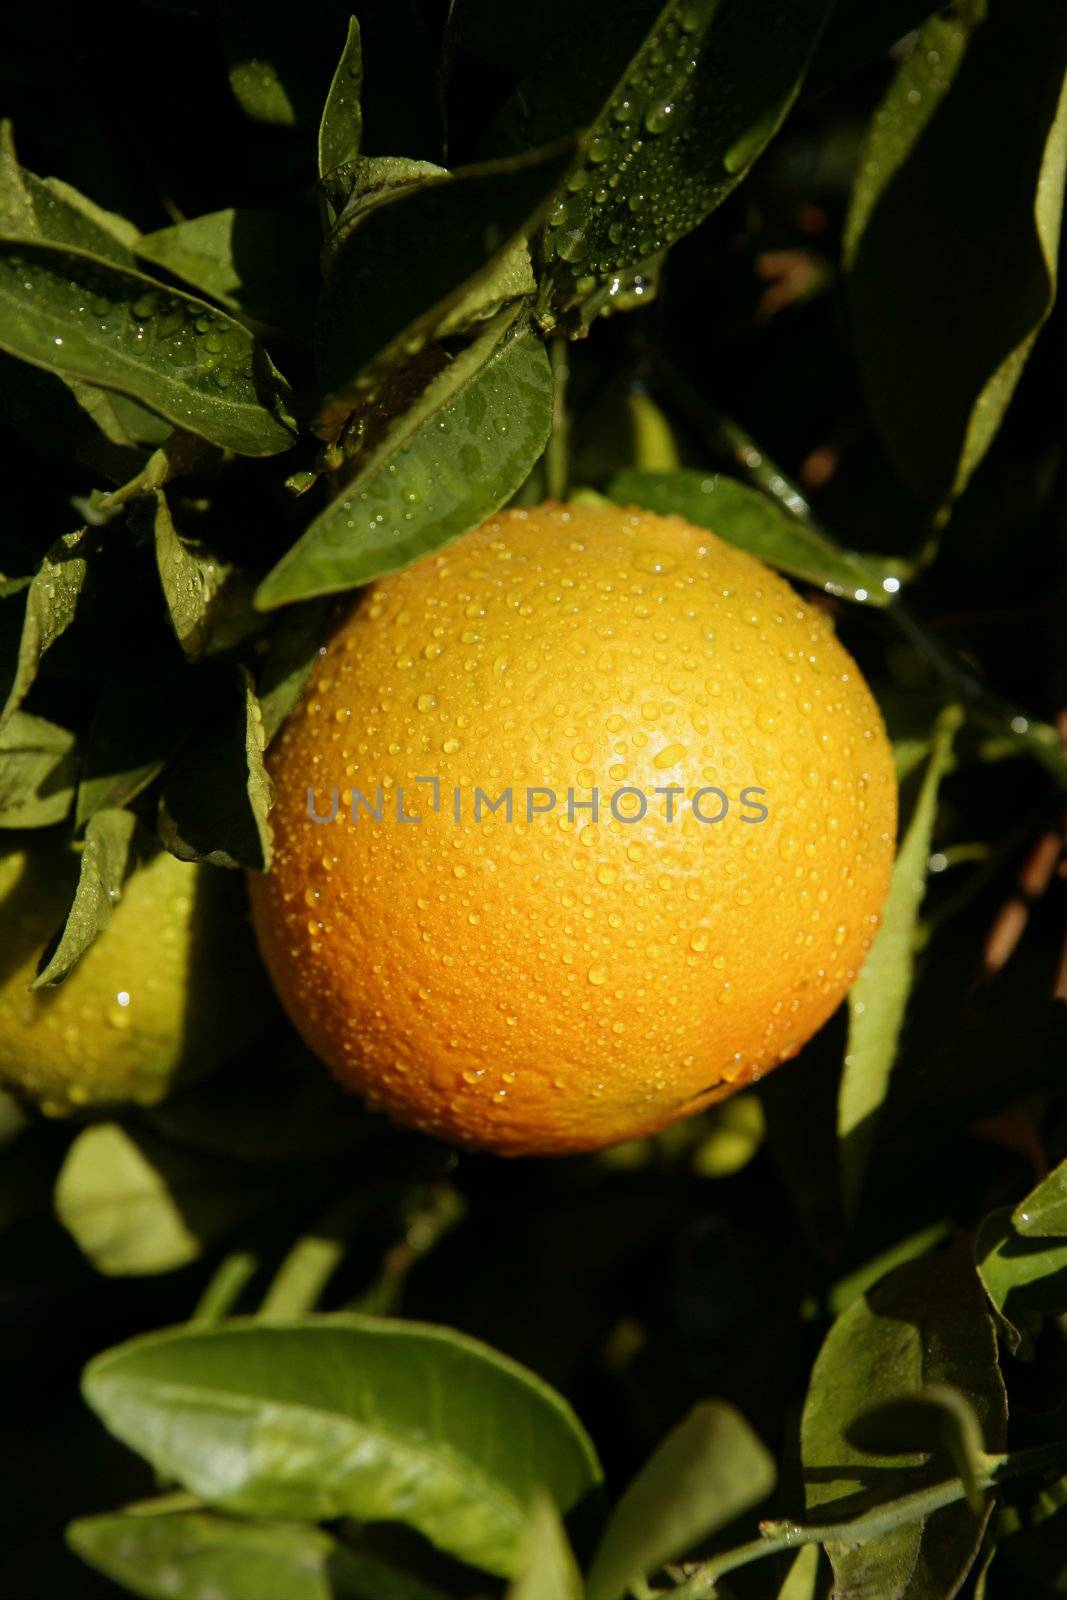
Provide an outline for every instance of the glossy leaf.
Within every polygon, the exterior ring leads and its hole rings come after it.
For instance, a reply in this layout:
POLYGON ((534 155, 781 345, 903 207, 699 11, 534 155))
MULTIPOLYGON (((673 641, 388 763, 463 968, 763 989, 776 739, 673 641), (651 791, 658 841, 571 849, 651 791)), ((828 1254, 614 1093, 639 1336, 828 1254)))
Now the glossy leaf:
POLYGON ((247 455, 269 455, 288 448, 293 436, 287 409, 287 386, 259 345, 243 327, 214 308, 141 275, 79 251, 39 243, 0 239, 0 348, 35 365, 133 396, 177 425, 225 448, 247 455))
POLYGON ((1067 151, 1067 18, 1057 0, 1036 0, 1022 16, 1008 3, 930 19, 872 123, 846 227, 845 254, 857 353, 873 413, 900 474, 915 494, 935 505, 961 491, 995 437, 1037 333, 1053 305, 1067 151))
POLYGON ((49 549, 29 586, 13 680, 0 716, 0 726, 17 710, 33 685, 42 657, 74 622, 87 580, 90 562, 99 536, 94 531, 85 528, 63 536, 49 549))
POLYGON ((271 1190, 248 1183, 229 1169, 185 1151, 173 1149, 142 1133, 134 1133, 114 1121, 86 1127, 72 1143, 57 1179, 55 1201, 58 1218, 96 1269, 107 1276, 136 1276, 176 1270, 197 1259, 207 1248, 225 1238, 270 1200, 271 1190))
POLYGON ((359 155, 362 129, 361 99, 362 81, 362 45, 359 24, 355 16, 348 20, 347 38, 327 95, 319 129, 318 146, 319 176, 324 176, 343 164, 353 160, 359 155))
POLYGON ((130 868, 136 818, 131 812, 115 809, 98 811, 91 819, 86 833, 74 898, 54 948, 46 952, 46 958, 31 987, 59 984, 70 972, 95 939, 109 924, 113 908, 121 898, 123 885, 130 868))
POLYGON ((344 239, 336 252, 319 311, 317 346, 321 386, 326 397, 317 426, 327 437, 355 404, 370 397, 377 373, 410 357, 429 340, 483 276, 493 273, 518 236, 530 230, 568 159, 558 150, 463 170, 453 176, 421 182, 387 204, 375 206, 344 239))
POLYGON ((1067 1160, 1064 1160, 1049 1173, 1046 1178, 1021 1201, 1012 1213, 1012 1223, 1016 1231, 1027 1237, 1067 1237, 1067 1160))
POLYGON ((880 930, 849 995, 849 1031, 838 1101, 838 1125, 842 1186, 847 1211, 855 1211, 874 1144, 881 1108, 887 1093, 911 987, 918 918, 924 893, 940 784, 951 764, 953 739, 963 717, 958 708, 949 707, 935 725, 931 751, 912 816, 899 846, 880 930))
POLYGON ((403 1521, 443 1549, 490 1572, 511 1576, 519 1567, 529 1496, 542 1485, 565 1512, 596 1488, 601 1474, 591 1445, 564 1401, 533 1375, 471 1339, 428 1325, 338 1314, 263 1326, 238 1320, 217 1328, 181 1330, 140 1338, 94 1359, 83 1384, 87 1400, 115 1435, 148 1456, 154 1466, 215 1506, 248 1514, 322 1520, 349 1515, 364 1521, 403 1521))
POLYGON ((861 557, 838 548, 819 531, 783 512, 771 499, 735 479, 719 473, 710 474, 688 469, 657 471, 627 469, 615 475, 608 488, 609 497, 617 504, 638 506, 665 515, 674 514, 705 528, 793 577, 817 584, 831 593, 875 605, 887 605, 900 585, 891 579, 889 589, 884 584, 885 570, 875 557, 861 557))
POLYGON ((675 0, 664 6, 624 6, 607 36, 584 7, 577 7, 503 115, 497 137, 506 141, 541 141, 581 127, 586 130, 581 153, 558 191, 545 234, 546 258, 561 264, 565 296, 577 278, 603 277, 646 260, 696 227, 737 185, 776 130, 797 92, 830 6, 826 0, 802 0, 785 11, 766 0, 739 6, 712 0, 675 0))
POLYGON ((74 736, 65 729, 40 717, 17 710, 0 729, 0 828, 35 828, 49 826, 63 820, 72 805, 77 777, 77 763, 74 736))
POLYGON ((310 330, 311 311, 320 286, 318 255, 320 242, 318 222, 312 207, 303 203, 273 208, 230 208, 190 218, 141 237, 135 246, 139 257, 171 273, 195 289, 234 310, 306 335, 310 330))
POLYGON ((146 1600, 305 1600, 448 1600, 446 1593, 376 1553, 367 1541, 343 1542, 324 1529, 304 1525, 231 1519, 200 1510, 152 1511, 151 1505, 125 1513, 82 1518, 67 1528, 67 1543, 88 1564, 146 1600))
POLYGON ((611 1516, 587 1577, 589 1600, 620 1600, 638 1583, 669 1561, 688 1555, 698 1543, 762 1500, 773 1489, 777 1474, 773 1458, 740 1414, 724 1402, 710 1401, 698 1405, 666 1438, 630 1485, 611 1516))
POLYGON ((270 861, 271 837, 268 819, 272 793, 263 762, 264 739, 262 718, 249 674, 242 668, 239 680, 222 691, 217 710, 173 762, 161 797, 159 812, 160 836, 168 850, 182 860, 203 860, 216 865, 265 870, 270 861))
POLYGON ((507 1600, 582 1600, 586 1590, 557 1507, 544 1493, 538 1493, 533 1501, 524 1538, 518 1576, 508 1591, 507 1600))
POLYGON ((184 655, 194 661, 231 648, 257 627, 258 621, 251 607, 252 581, 249 575, 181 535, 175 527, 164 492, 157 489, 154 534, 156 562, 171 624, 184 655))
POLYGON ((990 1300, 999 1315, 1001 1328, 1010 1351, 1029 1358, 1033 1355, 1033 1337, 1046 1315, 1067 1311, 1067 1239, 1026 1237, 1015 1231, 1010 1210, 1006 1208, 987 1217, 979 1232, 975 1247, 978 1272, 990 1300))
MULTIPOLYGON (((943 1458, 929 1457, 922 1446, 910 1455, 872 1453, 851 1442, 858 1420, 873 1407, 908 1399, 928 1385, 947 1385, 962 1395, 978 1420, 989 1451, 1004 1448, 1006 1402, 991 1323, 982 1313, 980 1289, 966 1250, 956 1247, 896 1269, 844 1311, 831 1328, 814 1367, 802 1421, 802 1456, 808 1509, 836 1522, 950 1476, 943 1458)), ((954 1593, 977 1552, 989 1507, 978 1517, 963 1503, 946 1506, 923 1520, 898 1525, 861 1542, 829 1542, 826 1548, 835 1572, 837 1600, 856 1600, 876 1593, 880 1600, 944 1600, 954 1593)))
POLYGON ((503 323, 495 322, 430 383, 419 400, 393 425, 348 487, 326 508, 260 586, 255 603, 264 609, 349 588, 401 567, 463 533, 496 511, 520 486, 545 446, 551 424, 552 384, 547 356, 540 341, 505 312, 503 323))

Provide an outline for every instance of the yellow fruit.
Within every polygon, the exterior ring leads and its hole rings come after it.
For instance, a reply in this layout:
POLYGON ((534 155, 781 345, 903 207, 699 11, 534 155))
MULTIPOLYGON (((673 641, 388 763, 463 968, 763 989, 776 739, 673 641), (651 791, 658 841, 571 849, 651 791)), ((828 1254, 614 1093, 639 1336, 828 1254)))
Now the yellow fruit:
POLYGON ((293 1022, 341 1080, 406 1123, 455 1142, 512 1154, 585 1150, 644 1135, 718 1100, 795 1053, 837 1006, 870 948, 889 883, 897 805, 890 750, 873 696, 824 616, 757 560, 682 520, 609 508, 548 506, 502 514, 439 553, 371 586, 340 625, 270 755, 276 792, 274 870, 252 882, 253 920, 267 967, 293 1022), (475 814, 476 788, 495 800, 510 786, 514 811, 475 814), (644 791, 647 814, 635 821, 617 792, 630 785, 644 791), (551 811, 529 813, 529 792, 547 788, 560 798, 551 811), (366 812, 352 790, 381 806, 381 822, 366 812))
POLYGON ((66 912, 77 873, 77 857, 49 842, 10 850, 0 858, 0 913, 5 931, 0 966, 0 1083, 29 1095, 52 1115, 99 1102, 157 1102, 179 1081, 190 1079, 220 1064, 261 1021, 268 998, 243 915, 240 881, 218 869, 185 864, 162 851, 132 874, 107 926, 61 985, 29 991, 42 950, 66 912))

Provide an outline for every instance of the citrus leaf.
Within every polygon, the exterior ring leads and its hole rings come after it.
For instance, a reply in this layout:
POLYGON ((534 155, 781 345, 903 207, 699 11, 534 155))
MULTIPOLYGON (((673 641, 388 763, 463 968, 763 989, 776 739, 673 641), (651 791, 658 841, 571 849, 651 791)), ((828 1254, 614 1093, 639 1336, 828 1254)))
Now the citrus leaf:
POLYGON ((349 17, 346 41, 326 98, 319 129, 318 144, 318 170, 322 178, 344 163, 354 160, 359 154, 362 129, 361 101, 362 79, 362 47, 359 23, 355 17, 349 17))
POLYGON ((312 207, 301 203, 273 208, 231 208, 201 215, 142 236, 137 242, 137 255, 233 310, 305 335, 310 333, 311 308, 319 290, 319 227, 312 207))
POLYGON ((424 180, 368 212, 338 246, 319 310, 316 341, 321 387, 326 398, 316 426, 327 437, 355 404, 372 396, 377 377, 386 369, 408 359, 426 344, 464 297, 496 269, 515 241, 532 227, 569 157, 557 149, 462 170, 451 176, 424 180))
POLYGON ((582 1600, 585 1593, 580 1573, 557 1507, 542 1491, 535 1495, 529 1514, 519 1567, 519 1575, 509 1589, 507 1600, 582 1600))
POLYGON ((774 1486, 777 1477, 774 1460, 738 1411, 724 1402, 709 1401, 696 1406, 682 1423, 672 1430, 627 1489, 612 1514, 588 1575, 588 1600, 621 1600, 634 1586, 666 1563, 690 1552, 695 1545, 762 1500, 774 1486))
POLYGON ((1028 1359, 1034 1355, 1033 1338, 1046 1315, 1067 1310, 1067 1239, 1036 1238, 1020 1235, 1013 1226, 1009 1207, 991 1214, 981 1226, 974 1248, 978 1272, 989 1299, 1001 1319, 999 1324, 1010 1352, 1028 1359))
POLYGON ((723 473, 708 474, 689 469, 662 471, 627 469, 614 475, 607 492, 611 500, 622 506, 634 505, 665 515, 676 514, 756 556, 789 575, 820 586, 831 593, 873 605, 888 605, 901 585, 891 577, 886 585, 887 568, 877 557, 859 556, 838 548, 819 531, 787 515, 768 497, 723 473))
POLYGON ((94 530, 84 528, 63 536, 48 550, 27 591, 26 607, 13 679, 6 701, 0 713, 0 727, 17 710, 33 685, 42 657, 75 620, 86 583, 91 558, 99 536, 94 530))
POLYGON ((225 685, 215 712, 175 758, 164 786, 159 805, 159 832, 166 849, 183 861, 206 861, 215 865, 266 870, 270 860, 271 836, 268 818, 272 793, 263 762, 264 739, 261 715, 250 675, 241 667, 238 678, 225 685))
POLYGON ((131 243, 138 231, 124 219, 103 211, 72 188, 55 180, 42 180, 19 165, 15 151, 10 122, 0 123, 0 233, 24 239, 44 239, 60 245, 68 245, 114 261, 121 265, 132 265, 131 243))
POLYGON ((935 724, 930 754, 910 823, 900 843, 880 929, 848 997, 850 1023, 838 1100, 838 1127, 842 1189, 847 1212, 853 1213, 857 1207, 896 1055, 912 980, 918 917, 924 892, 940 783, 951 764, 953 740, 963 718, 958 707, 948 707, 935 724))
POLYGON ((133 838, 137 820, 129 811, 111 809, 97 812, 90 821, 86 834, 74 898, 55 946, 44 953, 41 966, 32 984, 33 989, 61 983, 95 939, 109 925, 112 910, 121 898, 123 884, 130 869, 133 838))
MULTIPOLYGON (((836 1522, 946 1478, 944 1459, 929 1458, 927 1438, 908 1456, 871 1453, 852 1442, 854 1425, 872 1407, 910 1398, 930 1385, 949 1386, 961 1395, 981 1426, 988 1450, 1002 1450, 1006 1427, 1006 1401, 992 1327, 982 1308, 981 1291, 965 1249, 958 1246, 895 1269, 836 1319, 816 1360, 803 1413, 801 1447, 808 1506, 836 1522)), ((955 1594, 978 1549, 990 1506, 979 1516, 959 1502, 918 1521, 899 1525, 861 1542, 826 1544, 836 1578, 835 1600, 855 1600, 876 1594, 880 1600, 943 1600, 955 1594)))
POLYGON ((123 1513, 82 1518, 70 1525, 66 1535, 69 1546, 89 1565, 147 1600, 265 1600, 448 1600, 446 1592, 394 1564, 363 1540, 354 1548, 323 1529, 305 1525, 241 1521, 198 1510, 158 1510, 148 1504, 123 1513))
POLYGON ((270 1187, 253 1185, 229 1168, 185 1151, 174 1150, 140 1131, 136 1134, 113 1121, 83 1129, 70 1147, 56 1182, 55 1202, 58 1218, 96 1270, 108 1276, 136 1276, 176 1270, 199 1258, 207 1248, 226 1237, 271 1199, 270 1187))
POLYGON ((802 1546, 797 1553, 787 1576, 777 1594, 776 1600, 818 1600, 820 1591, 818 1585, 819 1578, 820 1548, 815 1543, 802 1546))
POLYGON ((934 506, 962 491, 996 434, 1039 330, 1054 302, 1067 149, 1067 17, 1057 0, 1036 0, 1023 16, 998 0, 988 7, 929 20, 871 124, 846 228, 845 259, 858 359, 874 415, 898 471, 914 493, 934 506))
POLYGON ((40 717, 17 710, 0 729, 0 828, 32 828, 49 826, 63 820, 73 803, 77 772, 76 741, 70 732, 40 717))
POLYGON ((341 1313, 269 1325, 237 1320, 219 1327, 177 1330, 136 1339, 94 1359, 84 1375, 85 1398, 113 1433, 205 1501, 243 1514, 322 1520, 341 1516, 405 1522, 452 1555, 505 1577, 517 1571, 532 1490, 542 1485, 564 1513, 597 1487, 601 1474, 592 1446, 564 1400, 532 1374, 472 1339, 428 1325, 341 1313))
POLYGON ((133 396, 177 425, 220 446, 247 455, 269 455, 288 448, 294 436, 286 408, 287 387, 262 348, 240 324, 205 303, 84 252, 37 242, 0 239, 0 347, 31 364, 133 396))
POLYGON ((777 129, 797 91, 831 5, 825 0, 800 0, 786 11, 769 0, 738 6, 715 0, 672 0, 667 5, 622 7, 608 38, 593 24, 589 7, 578 7, 501 116, 498 139, 540 142, 581 127, 587 130, 580 153, 557 192, 544 237, 546 261, 554 263, 564 301, 572 295, 576 279, 606 276, 646 260, 695 228, 736 186, 777 129))
POLYGON ((942 1456, 945 1467, 961 1479, 967 1489, 967 1501, 977 1516, 982 1512, 981 1479, 987 1468, 981 1426, 968 1399, 950 1386, 934 1383, 910 1396, 904 1395, 862 1412, 846 1431, 849 1442, 866 1453, 886 1455, 924 1453, 942 1456))
POLYGON ((1067 1160, 1064 1160, 1018 1204, 1012 1214, 1012 1223, 1017 1232, 1027 1237, 1067 1237, 1067 1160))
POLYGON ((157 567, 170 620, 184 655, 193 662, 232 647, 260 625, 251 605, 252 580, 247 573, 203 549, 198 543, 183 538, 175 527, 164 492, 160 489, 155 494, 154 538, 157 567))
POLYGON ((325 509, 257 589, 256 604, 263 609, 350 588, 401 567, 463 533, 496 511, 519 487, 543 449, 551 426, 552 380, 544 345, 507 311, 430 382, 419 401, 396 422, 347 488, 325 509))

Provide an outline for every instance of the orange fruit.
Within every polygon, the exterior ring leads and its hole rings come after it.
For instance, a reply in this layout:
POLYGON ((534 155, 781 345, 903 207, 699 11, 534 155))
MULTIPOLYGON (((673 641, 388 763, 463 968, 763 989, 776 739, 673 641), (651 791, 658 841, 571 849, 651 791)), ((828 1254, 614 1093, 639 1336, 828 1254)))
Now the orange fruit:
POLYGON ((619 509, 551 505, 503 513, 436 554, 367 588, 337 630, 269 755, 277 796, 273 871, 252 881, 253 920, 269 973, 295 1025, 341 1081, 404 1123, 457 1143, 510 1154, 582 1151, 643 1135, 719 1100, 794 1054, 839 1004, 871 945, 890 880, 897 804, 890 749, 875 701, 825 616, 758 560, 685 521, 619 509))
POLYGON ((247 927, 240 881, 217 868, 191 865, 160 851, 129 876, 111 920, 61 984, 30 991, 41 952, 68 910, 79 867, 75 852, 50 840, 35 840, 0 853, 0 899, 6 938, 0 962, 0 1086, 12 1087, 56 1116, 80 1107, 117 1102, 156 1103, 176 1085, 204 1074, 234 1053, 251 1032, 259 1032, 269 996, 247 927))

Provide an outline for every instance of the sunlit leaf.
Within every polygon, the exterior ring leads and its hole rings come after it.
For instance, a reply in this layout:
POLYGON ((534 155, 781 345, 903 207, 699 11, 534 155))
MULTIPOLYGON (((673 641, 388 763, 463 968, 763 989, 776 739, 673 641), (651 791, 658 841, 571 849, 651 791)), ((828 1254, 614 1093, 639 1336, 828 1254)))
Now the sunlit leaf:
POLYGON ((1033 1338, 1046 1315, 1067 1311, 1067 1239, 1022 1236, 1013 1226, 1011 1210, 1006 1208, 987 1217, 978 1234, 975 1251, 979 1275, 1000 1320, 1000 1326, 1009 1350, 1027 1357, 1034 1355, 1033 1338))
POLYGON ((519 1575, 509 1589, 507 1600, 582 1600, 585 1593, 580 1573, 557 1507, 543 1492, 535 1496, 530 1512, 519 1565, 519 1575))
POLYGON ((16 711, 0 729, 0 828, 45 827, 63 820, 72 805, 77 778, 76 741, 70 732, 43 718, 16 711))
POLYGON ((74 898, 54 948, 48 951, 32 987, 58 984, 67 976, 98 935, 109 925, 113 908, 120 900, 124 881, 130 868, 136 817, 128 811, 111 809, 97 812, 90 821, 86 833, 74 898))
POLYGON ((99 539, 94 530, 83 528, 62 537, 49 549, 29 586, 15 670, 6 702, 0 711, 0 726, 17 710, 33 685, 42 657, 74 622, 86 583, 90 562, 99 539))
POLYGON ((504 1577, 518 1570, 530 1496, 541 1486, 565 1512, 596 1488, 601 1475, 591 1445, 564 1401, 533 1375, 472 1339, 428 1325, 347 1314, 260 1325, 239 1320, 216 1328, 177 1330, 138 1339, 94 1359, 84 1377, 85 1398, 115 1434, 211 1505, 248 1514, 318 1521, 349 1515, 364 1521, 402 1521, 418 1529, 443 1550, 504 1577))
POLYGON ((262 348, 242 326, 214 308, 145 277, 78 250, 34 242, 0 239, 0 348, 35 365, 133 396, 177 425, 239 454, 268 455, 289 448, 294 432, 287 408, 287 386, 262 348))
POLYGON ((347 37, 327 95, 319 129, 318 146, 319 176, 324 176, 346 162, 352 161, 359 153, 362 128, 361 101, 362 77, 362 47, 359 24, 355 17, 350 17, 347 37))
POLYGON ((251 605, 252 579, 248 574, 178 533, 163 490, 157 490, 154 530, 156 560, 167 609, 176 636, 184 654, 193 661, 233 647, 259 624, 251 605))
POLYGON ((1012 1223, 1017 1232, 1027 1237, 1067 1237, 1067 1160, 1063 1160, 1049 1173, 1047 1177, 1018 1204, 1012 1214, 1012 1223))

